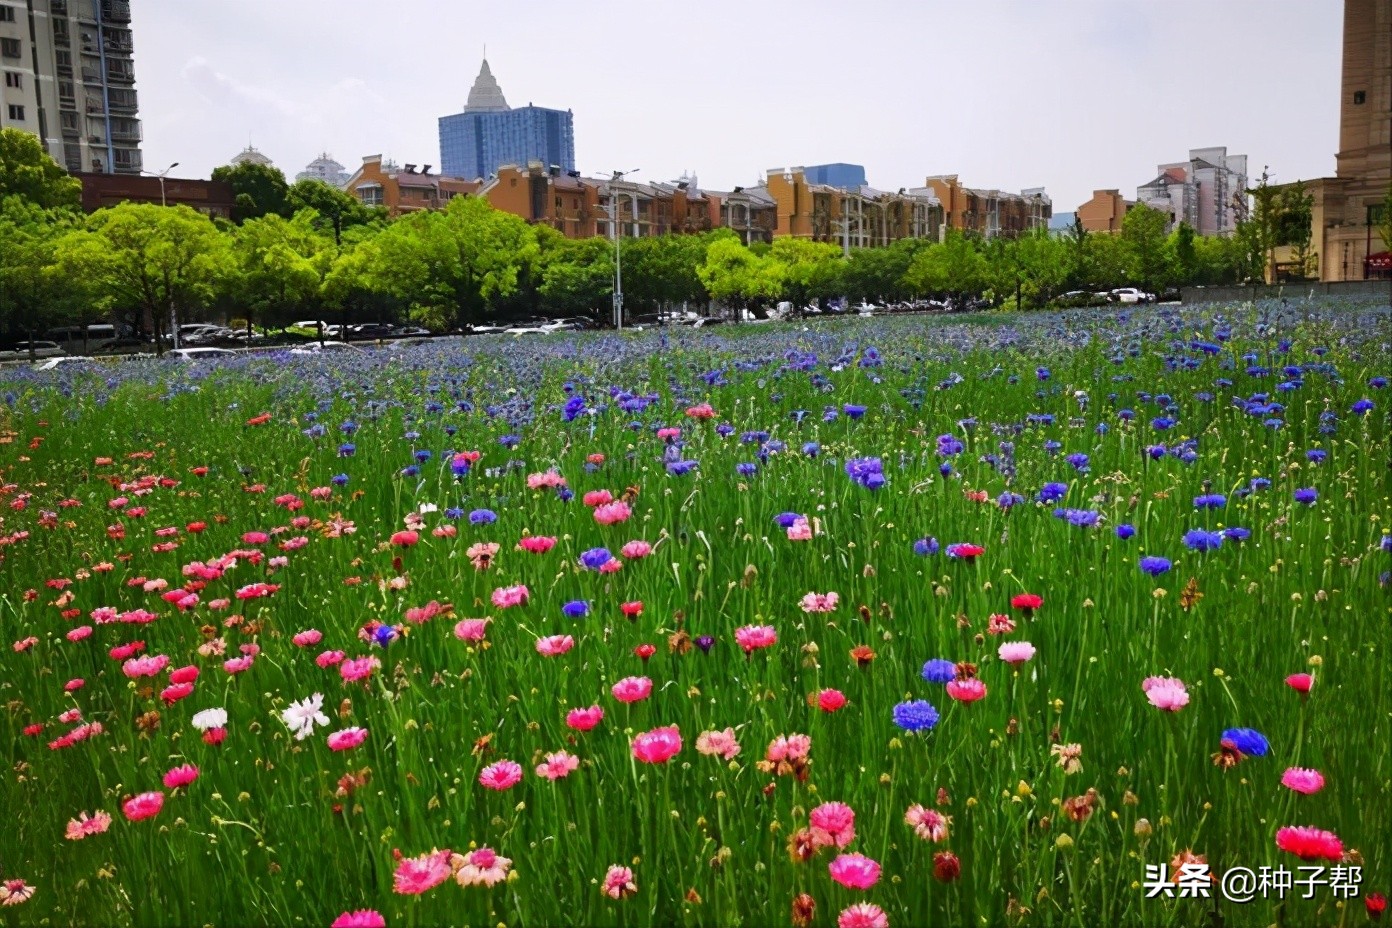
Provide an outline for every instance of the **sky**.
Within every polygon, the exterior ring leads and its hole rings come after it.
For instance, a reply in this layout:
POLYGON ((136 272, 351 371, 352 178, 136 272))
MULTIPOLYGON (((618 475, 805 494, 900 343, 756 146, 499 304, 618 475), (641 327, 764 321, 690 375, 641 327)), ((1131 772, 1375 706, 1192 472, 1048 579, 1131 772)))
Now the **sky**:
POLYGON ((571 0, 132 0, 135 64, 147 169, 180 162, 170 176, 205 177, 251 143, 292 178, 323 151, 354 171, 365 155, 381 154, 400 163, 440 164, 437 118, 461 110, 485 53, 508 102, 573 110, 577 167, 589 176, 637 168, 636 179, 662 182, 692 171, 706 190, 753 185, 771 168, 841 161, 864 164, 871 185, 888 190, 922 185, 928 174, 958 174, 966 186, 1012 190, 1044 185, 1058 213, 1073 210, 1097 189, 1117 188, 1130 198, 1161 163, 1186 160, 1189 149, 1225 145, 1230 154, 1247 154, 1252 181, 1269 164, 1274 182, 1333 175, 1337 145, 1342 17, 1341 0, 699 0, 571 0))

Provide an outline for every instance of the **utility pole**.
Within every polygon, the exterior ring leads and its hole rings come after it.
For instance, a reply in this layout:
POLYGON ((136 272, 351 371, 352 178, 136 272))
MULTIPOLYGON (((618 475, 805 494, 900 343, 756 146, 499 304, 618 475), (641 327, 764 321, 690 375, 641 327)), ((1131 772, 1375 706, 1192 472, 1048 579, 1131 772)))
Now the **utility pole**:
MULTIPOLYGON (((170 171, 179 166, 179 162, 175 162, 159 173, 143 171, 141 173, 158 178, 161 192, 161 206, 166 208, 165 180, 170 171)), ((172 290, 169 296, 170 300, 169 309, 171 332, 174 348, 178 349, 180 345, 177 318, 172 290)), ((160 347, 157 343, 157 354, 160 347)))
POLYGON ((609 189, 609 214, 611 233, 614 239, 614 259, 615 273, 613 291, 613 319, 616 330, 621 330, 623 322, 623 304, 621 258, 621 236, 618 226, 617 185, 626 175, 634 173, 640 169, 632 169, 628 171, 613 171, 609 189))

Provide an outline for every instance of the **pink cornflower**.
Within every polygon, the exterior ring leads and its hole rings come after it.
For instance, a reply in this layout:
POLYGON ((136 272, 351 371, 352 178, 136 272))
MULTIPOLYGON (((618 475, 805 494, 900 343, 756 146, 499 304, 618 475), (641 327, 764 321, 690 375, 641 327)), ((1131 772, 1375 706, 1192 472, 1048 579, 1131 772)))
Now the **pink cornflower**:
POLYGON ((998 649, 998 655, 1002 661, 1011 664, 1020 664, 1031 660, 1036 653, 1036 649, 1030 642, 1007 642, 1000 645, 998 649))
POLYGON ((72 629, 66 633, 65 637, 71 642, 78 642, 92 635, 93 629, 91 625, 84 625, 72 629))
POLYGON ((831 878, 840 884, 849 888, 865 890, 874 886, 879 880, 881 868, 877 862, 858 853, 838 855, 829 865, 829 871, 831 878))
POLYGON ((345 660, 338 666, 342 679, 346 682, 353 682, 364 679, 369 676, 380 667, 380 661, 374 656, 369 655, 365 657, 345 660))
POLYGON ((470 546, 466 551, 466 556, 470 558, 472 564, 476 570, 485 570, 491 565, 500 548, 499 543, 489 542, 479 542, 470 546))
POLYGON ((454 627, 454 633, 456 637, 462 640, 474 642, 481 641, 485 636, 488 624, 491 620, 487 618, 462 619, 454 627))
POLYGON ((906 824, 913 828, 916 835, 921 839, 934 842, 941 842, 946 840, 949 835, 950 818, 933 809, 927 809, 916 802, 906 810, 904 819, 906 824))
POLYGON ((687 408, 685 413, 689 418, 704 420, 714 418, 716 413, 712 406, 708 403, 704 402, 687 408))
POLYGON ((810 751, 811 739, 808 735, 794 733, 786 736, 780 735, 770 743, 765 757, 768 761, 776 763, 782 761, 796 761, 805 759, 810 751))
POLYGON ((565 478, 552 468, 544 473, 537 473, 529 474, 527 478, 528 488, 534 490, 555 488, 566 484, 565 478))
POLYGON ((632 703, 644 700, 650 695, 653 684, 651 679, 642 676, 625 678, 614 684, 611 688, 611 693, 616 700, 625 703, 632 703))
POLYGON ((537 652, 544 656, 558 656, 567 653, 574 645, 574 638, 569 635, 555 635, 537 639, 535 646, 537 652))
POLYGON ((199 768, 191 764, 183 764, 169 770, 163 777, 163 784, 168 789, 175 789, 187 786, 197 779, 199 772, 199 768))
POLYGON ((152 791, 137 795, 125 801, 122 806, 122 810, 127 819, 131 821, 139 821, 153 817, 161 811, 164 803, 164 793, 156 791, 152 791))
POLYGON ((584 732, 594 729, 604 717, 604 711, 598 704, 587 708, 573 708, 566 715, 566 725, 571 729, 584 732))
POLYGON ((191 664, 174 669, 169 672, 169 679, 172 684, 179 684, 192 683, 196 681, 200 674, 199 668, 191 664))
POLYGON ((1014 620, 1008 616, 1003 614, 991 614, 988 619, 987 632, 992 635, 1004 635, 1012 633, 1016 628, 1016 624, 1014 620))
POLYGON ((1312 826, 1289 826, 1278 829, 1276 836, 1276 844, 1282 850, 1296 855, 1304 860, 1326 859, 1338 863, 1343 857, 1343 846, 1339 836, 1312 826))
POLYGON ((1152 705, 1164 711, 1176 712, 1189 703, 1189 697, 1185 684, 1177 678, 1165 677, 1147 677, 1142 684, 1143 691, 1152 705))
POLYGON ((353 911, 345 911, 332 922, 330 928, 386 928, 387 923, 384 917, 377 911, 365 909, 353 911))
POLYGON ((632 515, 631 509, 628 504, 622 501, 613 501, 597 506, 594 510, 594 520, 602 525, 611 525, 627 521, 632 515))
POLYGON ((419 539, 419 533, 412 530, 404 530, 393 533, 390 539, 391 545, 408 548, 418 543, 419 539))
POLYGON ((633 540, 625 544, 620 550, 620 555, 624 558, 630 560, 637 560, 648 556, 652 551, 652 546, 645 541, 639 540, 633 540))
POLYGON ((394 876, 394 891, 400 894, 419 895, 447 880, 452 873, 450 865, 450 851, 446 849, 433 851, 414 858, 404 858, 399 861, 394 876))
POLYGON ((818 806, 811 811, 809 817, 814 847, 833 846, 843 848, 855 839, 854 823, 856 814, 850 806, 839 802, 828 802, 818 806))
POLYGON ((699 753, 708 756, 719 756, 723 759, 729 761, 739 754, 741 750, 733 728, 727 728, 722 731, 709 730, 699 734, 696 741, 696 748, 699 753))
POLYGON ((1316 793, 1323 789, 1325 782, 1324 776, 1318 771, 1313 769, 1292 767, 1287 769, 1284 773, 1281 781, 1284 786, 1296 792, 1308 795, 1316 793))
POLYGON ((1313 685, 1314 679, 1310 674, 1302 673, 1296 673, 1288 676, 1285 681, 1287 685, 1303 695, 1308 694, 1313 685))
POLYGON ((327 650, 316 656, 315 662, 319 667, 324 668, 341 664, 344 660, 346 655, 343 651, 335 650, 327 650))
POLYGON ((254 659, 253 655, 246 655, 231 659, 224 662, 223 666, 225 671, 234 676, 247 670, 252 666, 254 659))
POLYGON ((351 749, 361 745, 366 739, 368 735, 368 730, 358 727, 351 727, 331 734, 327 737, 327 744, 330 749, 337 752, 351 749))
POLYGON ((267 533, 259 531, 251 531, 243 534, 241 537, 242 543, 250 545, 262 545, 267 543, 270 537, 267 533))
POLYGON ((322 633, 316 629, 311 628, 297 633, 293 637, 291 642, 298 647, 305 648, 317 645, 322 639, 322 633))
POLYGON ((504 759, 489 765, 482 770, 478 778, 479 783, 487 788, 499 791, 507 790, 522 780, 523 768, 516 762, 504 759))
POLYGON ((492 603, 499 608, 507 608, 524 604, 528 601, 529 593, 528 588, 524 585, 517 585, 497 589, 493 591, 491 598, 492 603))
POLYGON ((451 864, 454 869, 456 882, 463 887, 474 885, 491 887, 505 880, 512 863, 510 859, 498 856, 493 850, 485 846, 477 849, 466 855, 452 855, 451 864))
POLYGON ((612 494, 606 489, 587 491, 582 498, 583 504, 587 507, 594 508, 608 503, 613 500, 612 494))
POLYGON ((66 682, 63 689, 67 692, 74 692, 85 686, 85 679, 81 678, 75 678, 66 682))
POLYGON ((682 749, 682 741, 678 727, 672 725, 654 729, 635 736, 632 745, 633 756, 641 762, 653 764, 666 763, 682 749))
POLYGON ((617 865, 612 865, 607 871, 602 886, 602 892, 611 898, 618 899, 634 894, 638 891, 634 875, 630 868, 617 865))
POLYGON ((518 543, 516 548, 530 553, 543 554, 550 550, 556 545, 557 538, 549 536, 525 536, 518 543))
POLYGON ((125 675, 131 678, 146 677, 154 676, 163 671, 169 662, 169 658, 164 655, 150 655, 125 660, 122 668, 125 675))
POLYGON ((25 903, 32 897, 35 891, 35 887, 30 885, 23 879, 14 879, 0 882, 0 905, 7 906, 13 906, 25 903))
POLYGON ((93 835, 105 833, 110 826, 112 820, 110 815, 100 810, 89 818, 84 810, 78 818, 69 820, 64 837, 69 840, 81 840, 93 835))
POLYGON ((657 430, 656 436, 659 440, 666 441, 673 441, 680 437, 681 429, 674 427, 665 427, 657 430))
POLYGON ((839 602, 839 594, 833 591, 825 594, 808 593, 801 599, 801 608, 808 613, 829 613, 835 610, 839 602))
POLYGON ((970 703, 984 698, 987 692, 986 684, 977 678, 971 677, 963 679, 955 679, 946 683, 946 691, 949 697, 961 702, 970 703))
POLYGON ((748 625, 736 629, 734 634, 737 642, 746 654, 750 654, 755 650, 769 647, 777 642, 777 632, 772 626, 760 625, 748 625))
POLYGON ((816 694, 816 704, 821 711, 830 713, 837 711, 845 706, 847 702, 845 695, 840 691, 835 689, 825 689, 816 694))
POLYGON ((889 928, 889 922, 886 915, 880 907, 871 903, 862 902, 853 904, 845 909, 839 914, 837 922, 838 928, 889 928))
POLYGON ((813 531, 808 519, 799 516, 786 530, 786 535, 789 541, 807 541, 812 539, 813 535, 813 531))
POLYGON ((566 777, 577 769, 579 764, 579 758, 563 750, 558 752, 548 753, 545 760, 535 768, 535 772, 539 776, 552 781, 566 777))
POLYGON ((34 636, 29 636, 23 639, 15 641, 13 645, 13 649, 17 654, 26 651, 39 642, 38 638, 34 636))

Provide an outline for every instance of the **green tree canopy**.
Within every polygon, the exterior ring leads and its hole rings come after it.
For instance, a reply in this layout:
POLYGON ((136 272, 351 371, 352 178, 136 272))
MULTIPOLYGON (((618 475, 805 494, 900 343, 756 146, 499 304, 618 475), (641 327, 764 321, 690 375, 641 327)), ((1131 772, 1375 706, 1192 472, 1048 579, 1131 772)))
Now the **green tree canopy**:
POLYGON ((234 196, 233 220, 239 223, 269 214, 287 215, 288 184, 283 173, 275 167, 251 162, 244 162, 240 164, 221 166, 214 169, 211 175, 212 180, 231 183, 234 196))
POLYGON ((296 182, 288 188, 285 199, 285 209, 289 215, 294 215, 305 209, 312 209, 316 213, 315 226, 331 231, 336 245, 341 244, 343 230, 353 227, 387 219, 385 207, 369 207, 362 204, 357 198, 322 181, 310 178, 296 182))
POLYGON ((908 271, 908 280, 916 292, 967 296, 981 294, 989 283, 989 266, 977 244, 958 230, 948 230, 942 243, 925 248, 916 255, 908 271))
POLYGON ((1146 291, 1157 291, 1167 285, 1169 279, 1166 243, 1168 222, 1166 214, 1139 202, 1135 207, 1129 210, 1123 219, 1120 237, 1127 263, 1127 271, 1133 281, 1146 291))
POLYGON ((69 174, 48 155, 37 136, 16 128, 0 128, 0 200, 16 196, 42 209, 80 209, 82 183, 69 174))
POLYGON ((313 227, 318 214, 306 208, 289 220, 273 214, 249 220, 237 228, 232 241, 231 289, 250 326, 255 316, 266 322, 284 322, 292 315, 301 315, 305 305, 314 303, 332 263, 332 242, 313 227))
POLYGON ((716 238, 708 247, 705 261, 696 271, 712 299, 745 308, 761 306, 769 301, 776 300, 783 290, 783 265, 746 247, 734 236, 716 238))

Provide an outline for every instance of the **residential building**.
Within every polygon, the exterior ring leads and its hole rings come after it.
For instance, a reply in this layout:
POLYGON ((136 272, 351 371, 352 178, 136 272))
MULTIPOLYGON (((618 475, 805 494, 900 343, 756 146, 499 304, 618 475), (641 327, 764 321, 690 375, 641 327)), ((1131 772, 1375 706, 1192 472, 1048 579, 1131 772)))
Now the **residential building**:
POLYGON ((328 153, 322 153, 318 158, 310 162, 303 171, 296 175, 295 181, 312 180, 317 180, 342 190, 346 185, 350 176, 343 165, 334 160, 328 153))
MULTIPOLYGON (((1383 275, 1392 257, 1388 252, 1390 243, 1382 243, 1376 229, 1382 218, 1383 202, 1392 183, 1392 0, 1344 0, 1342 67, 1340 94, 1340 131, 1335 176, 1305 181, 1305 191, 1312 199, 1312 252, 1320 281, 1354 280, 1383 275)), ((1290 262, 1292 247, 1277 248, 1273 265, 1268 271, 1268 279, 1275 279, 1281 266, 1290 262)))
POLYGON ((730 192, 713 192, 708 194, 715 206, 714 222, 717 226, 732 229, 745 245, 757 243, 771 243, 778 223, 778 205, 763 184, 747 188, 738 185, 730 192))
POLYGON ((795 237, 840 244, 844 249, 882 247, 904 238, 935 239, 939 237, 943 213, 937 197, 928 188, 900 189, 898 193, 890 193, 864 185, 848 189, 810 182, 803 167, 769 169, 761 193, 774 200, 776 220, 773 237, 795 237))
POLYGON ((1247 197, 1247 155, 1228 155, 1225 146, 1191 150, 1187 161, 1158 165, 1158 177, 1137 188, 1137 200, 1170 216, 1169 229, 1173 230, 1184 221, 1200 235, 1230 235, 1246 211, 1247 197))
POLYGON ((429 173, 432 166, 428 164, 418 170, 415 164, 398 165, 391 161, 384 162, 380 154, 364 156, 362 165, 349 178, 344 186, 346 192, 357 197, 365 206, 385 206, 391 217, 424 209, 442 209, 452 198, 478 193, 482 184, 478 181, 429 173))
POLYGON ((941 205, 946 227, 988 238, 1002 237, 1016 237, 1037 228, 1047 228, 1052 215, 1052 202, 1042 187, 1024 189, 1019 194, 993 189, 968 188, 961 184, 957 174, 928 176, 924 185, 934 194, 941 205))
POLYGON ((229 165, 234 167, 249 163, 270 167, 275 167, 270 158, 249 143, 246 147, 229 161, 229 165))
POLYGON ((214 218, 231 219, 235 201, 232 185, 225 181, 173 178, 162 179, 153 176, 105 174, 82 172, 75 175, 82 185, 81 201, 84 211, 89 212, 127 202, 167 205, 185 205, 214 218))
POLYGON ((831 163, 819 165, 803 166, 803 172, 809 183, 849 189, 859 188, 867 185, 866 173, 863 165, 843 163, 831 163))
POLYGON ((1092 198, 1078 207, 1076 214, 1084 229, 1089 232, 1120 233, 1125 214, 1136 205, 1134 201, 1126 200, 1117 189, 1094 190, 1092 198))
POLYGON ((71 172, 139 174, 143 166, 134 72, 130 4, 124 0, 0 0, 0 127, 15 127, 37 135, 52 158, 71 172))
POLYGON ((439 118, 439 132, 442 170, 448 175, 478 179, 492 178, 503 165, 527 165, 534 161, 567 173, 575 169, 573 117, 571 112, 528 105, 514 110, 509 106, 485 59, 462 112, 439 118))

